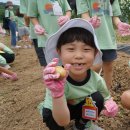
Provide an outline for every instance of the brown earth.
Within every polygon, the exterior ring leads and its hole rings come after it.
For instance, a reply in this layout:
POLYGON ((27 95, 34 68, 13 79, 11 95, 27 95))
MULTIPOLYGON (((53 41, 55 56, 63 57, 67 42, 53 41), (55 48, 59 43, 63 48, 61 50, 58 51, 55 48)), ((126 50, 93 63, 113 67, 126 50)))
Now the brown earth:
MULTIPOLYGON (((0 130, 48 130, 45 125, 45 124, 42 123, 42 119, 37 109, 37 105, 44 99, 44 92, 45 94, 44 86, 42 82, 42 78, 41 69, 37 58, 33 47, 30 49, 20 49, 14 50, 16 55, 16 60, 11 65, 11 70, 12 70, 18 74, 19 80, 17 81, 13 81, 7 80, 0 78, 0 130)), ((120 96, 123 91, 129 89, 130 81, 130 71, 128 67, 128 61, 130 60, 130 56, 124 53, 118 53, 118 59, 115 61, 114 66, 114 75, 113 86, 111 91, 112 95, 119 105, 120 109, 117 116, 114 118, 110 118, 102 116, 100 117, 98 122, 100 126, 101 126, 107 130, 130 130, 130 111, 127 110, 122 107, 120 101, 120 96)), ((2 42, 8 45, 9 45, 9 38, 7 35, 6 37, 0 38, 0 42, 2 42)), ((130 43, 130 39, 126 41, 126 42, 130 43)), ((69 129, 70 130, 72 128, 67 128, 67 130, 69 129)))

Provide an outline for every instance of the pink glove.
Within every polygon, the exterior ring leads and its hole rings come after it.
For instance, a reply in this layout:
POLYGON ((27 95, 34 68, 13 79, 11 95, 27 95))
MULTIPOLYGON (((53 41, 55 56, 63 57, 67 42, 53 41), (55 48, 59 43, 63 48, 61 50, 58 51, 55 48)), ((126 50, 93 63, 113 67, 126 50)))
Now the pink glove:
POLYGON ((15 73, 12 75, 11 75, 5 73, 1 73, 1 76, 6 79, 10 79, 14 81, 18 80, 17 74, 15 73))
POLYGON ((43 35, 45 32, 45 30, 41 25, 37 24, 34 26, 34 29, 35 33, 39 35, 43 35))
MULTIPOLYGON (((52 60, 52 62, 47 65, 43 72, 44 77, 43 75, 44 82, 46 86, 51 92, 52 97, 54 98, 58 98, 64 95, 64 87, 66 79, 65 77, 63 80, 58 80, 58 79, 60 76, 60 74, 56 74, 55 71, 55 67, 56 67, 58 63, 58 59, 56 58, 52 60)), ((66 64, 65 67, 66 70, 69 70, 70 66, 69 64, 66 64)))
POLYGON ((66 22, 70 20, 71 19, 67 16, 61 16, 58 18, 58 22, 59 26, 61 26, 65 24, 66 22))
POLYGON ((101 19, 99 17, 95 16, 93 17, 88 21, 92 24, 92 25, 94 28, 98 28, 99 27, 101 23, 101 19))
POLYGON ((114 99, 110 99, 106 101, 104 107, 105 105, 106 110, 103 110, 103 114, 106 116, 110 117, 114 117, 117 113, 118 111, 118 107, 115 101, 112 100, 114 99))
POLYGON ((5 33, 1 26, 0 27, 0 34, 5 34, 5 33))
POLYGON ((14 81, 18 80, 18 77, 16 73, 12 74, 14 75, 9 75, 11 76, 10 79, 14 81))
POLYGON ((117 26, 119 34, 122 36, 125 36, 130 35, 130 25, 126 23, 120 22, 119 22, 117 26))

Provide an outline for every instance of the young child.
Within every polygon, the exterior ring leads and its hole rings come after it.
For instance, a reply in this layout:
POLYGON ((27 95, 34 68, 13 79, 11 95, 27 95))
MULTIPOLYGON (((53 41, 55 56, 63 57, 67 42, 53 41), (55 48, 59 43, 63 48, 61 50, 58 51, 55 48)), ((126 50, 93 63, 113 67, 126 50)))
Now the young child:
MULTIPOLYGON (((42 47, 44 52, 45 47, 45 43, 48 37, 54 33, 66 22, 70 19, 71 15, 71 9, 67 1, 68 0, 46 0, 42 1, 36 0, 30 0, 29 3, 29 11, 28 15, 31 17, 31 20, 34 25, 34 30, 37 35, 38 41, 38 47, 42 47), (33 11, 32 9, 33 6, 33 11)), ((45 63, 47 62, 45 61, 44 61, 45 63)))
POLYGON ((22 42, 26 42, 30 43, 28 46, 30 49, 31 45, 31 44, 29 37, 29 31, 28 27, 25 26, 24 15, 20 13, 19 8, 16 10, 16 20, 18 31, 18 35, 20 38, 20 40, 24 41, 22 42))
POLYGON ((46 88, 46 93, 45 100, 40 104, 39 108, 41 111, 43 118, 43 120, 49 128, 51 130, 64 130, 64 126, 68 125, 71 119, 75 120, 75 123, 73 127, 74 130, 103 130, 92 122, 97 119, 101 111, 104 109, 103 113, 107 116, 113 117, 117 114, 118 110, 118 106, 112 99, 105 83, 102 77, 98 74, 90 69, 94 62, 101 59, 101 53, 99 49, 95 33, 93 28, 90 23, 82 19, 73 19, 64 24, 57 32, 48 39, 46 44, 45 51, 45 56, 48 64, 44 70, 43 74, 44 82, 46 88), (55 68, 58 64, 64 66, 69 75, 59 80, 60 74, 56 72, 56 68, 55 68))
POLYGON ((30 22, 30 18, 31 17, 27 16, 28 10, 29 0, 20 0, 20 13, 24 14, 24 17, 26 26, 28 26, 30 30, 30 38, 33 42, 35 51, 39 60, 39 62, 42 68, 44 68, 44 66, 46 66, 45 58, 44 54, 43 49, 42 47, 38 47, 37 37, 34 31, 34 27, 31 21, 30 22))
POLYGON ((11 47, 13 48, 17 48, 15 49, 20 48, 22 47, 17 45, 16 44, 16 27, 15 16, 13 10, 13 5, 12 1, 7 1, 5 7, 5 17, 9 19, 10 20, 9 23, 9 27, 11 34, 11 47))
POLYGON ((0 43, 0 66, 2 66, 8 69, 9 67, 10 69, 9 63, 12 63, 14 61, 15 57, 15 55, 13 51, 8 47, 4 44, 2 43, 0 43))
MULTIPOLYGON (((99 71, 102 65, 104 78, 109 89, 112 85, 112 78, 113 72, 112 68, 113 66, 113 62, 117 57, 116 49, 117 49, 116 39, 115 32, 113 26, 114 23, 117 28, 118 28, 118 32, 123 36, 130 35, 130 25, 127 24, 120 21, 121 20, 117 17, 122 14, 121 13, 118 0, 76 0, 77 9, 77 13, 82 15, 82 19, 83 18, 87 20, 91 20, 89 19, 95 16, 100 18, 101 23, 99 27, 95 29, 96 34, 99 44, 99 46, 103 54, 102 58, 103 62, 103 65, 99 64, 95 66, 93 66, 93 70, 99 71)), ((97 21, 98 23, 98 20, 97 21)), ((96 24, 96 21, 95 22, 96 24)))

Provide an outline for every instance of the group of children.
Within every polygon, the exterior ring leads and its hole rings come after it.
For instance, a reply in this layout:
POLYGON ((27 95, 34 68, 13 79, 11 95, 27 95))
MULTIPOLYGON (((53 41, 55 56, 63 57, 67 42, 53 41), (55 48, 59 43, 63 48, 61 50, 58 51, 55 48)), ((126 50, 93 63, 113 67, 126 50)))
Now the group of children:
POLYGON ((19 8, 17 8, 15 13, 14 14, 13 7, 13 3, 11 1, 7 1, 5 8, 5 19, 6 17, 9 21, 8 26, 9 24, 9 30, 11 33, 11 47, 14 48, 20 48, 22 47, 17 45, 17 41, 20 42, 20 41, 25 43, 24 48, 31 48, 32 43, 29 37, 29 26, 28 28, 25 24, 24 17, 24 15, 20 13, 19 8))
POLYGON ((70 6, 71 0, 67 1, 67 0, 20 0, 20 11, 25 16, 31 20, 30 27, 30 31, 35 47, 36 52, 40 62, 43 69, 43 78, 44 84, 46 88, 46 93, 44 101, 39 105, 40 112, 45 123, 50 130, 64 130, 66 125, 68 125, 71 120, 74 120, 73 130, 104 130, 95 124, 95 120, 97 120, 101 112, 105 115, 109 117, 114 117, 118 112, 118 106, 111 96, 109 90, 112 85, 112 70, 113 62, 117 57, 116 49, 117 47, 116 42, 116 38, 114 30, 113 24, 115 24, 119 32, 123 36, 130 35, 130 25, 120 21, 119 17, 121 13, 118 0, 75 0, 76 10, 77 14, 74 16, 79 16, 82 18, 77 18, 71 19, 71 13, 72 11, 70 6), (58 65, 63 66, 67 73, 64 78, 60 78, 60 74, 55 72, 58 65), (103 73, 103 78, 97 73, 102 67, 103 73))
MULTIPOLYGON (((6 79, 17 80, 18 78, 17 74, 14 72, 10 70, 8 69, 10 69, 10 65, 9 64, 13 62, 15 58, 15 54, 14 54, 13 50, 12 50, 3 43, 0 42, 0 77, 2 77, 6 79)), ((0 34, 1 36, 5 33, 1 26, 0 27, 0 34)))

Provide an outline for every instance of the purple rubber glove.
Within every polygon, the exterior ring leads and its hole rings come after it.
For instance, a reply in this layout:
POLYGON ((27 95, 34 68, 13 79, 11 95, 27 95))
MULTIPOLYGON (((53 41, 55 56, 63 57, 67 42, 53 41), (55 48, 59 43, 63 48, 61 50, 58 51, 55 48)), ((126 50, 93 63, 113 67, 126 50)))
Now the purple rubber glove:
POLYGON ((59 26, 61 26, 65 24, 66 22, 70 20, 71 19, 67 16, 61 16, 58 18, 58 22, 59 26))
MULTIPOLYGON (((56 58, 52 60, 52 62, 47 65, 43 72, 43 77, 44 83, 46 86, 51 92, 52 97, 54 98, 58 98, 64 95, 64 87, 67 75, 64 79, 60 80, 58 79, 60 76, 60 74, 55 73, 55 67, 56 67, 58 63, 58 59, 56 58)), ((67 72, 70 68, 70 64, 66 64, 64 68, 66 69, 67 72)))
POLYGON ((106 116, 111 117, 113 117, 117 114, 118 110, 118 106, 115 101, 114 102, 112 98, 106 101, 104 107, 105 105, 105 108, 107 109, 103 110, 103 114, 106 116))
POLYGON ((88 20, 92 25, 94 28, 98 28, 99 27, 101 23, 101 19, 99 17, 95 16, 91 18, 89 19, 91 20, 88 20))
POLYGON ((45 30, 41 25, 37 24, 34 26, 34 29, 35 33, 39 35, 43 35, 45 32, 45 30))
POLYGON ((119 22, 117 26, 119 34, 122 36, 126 36, 130 35, 130 25, 126 23, 120 22, 119 22))

